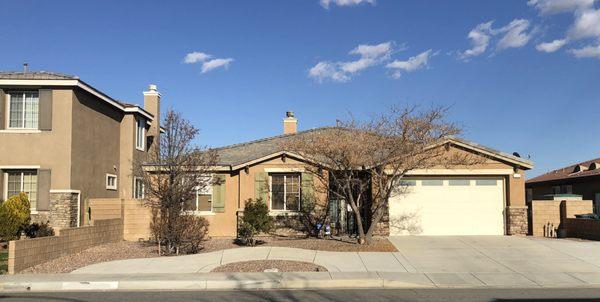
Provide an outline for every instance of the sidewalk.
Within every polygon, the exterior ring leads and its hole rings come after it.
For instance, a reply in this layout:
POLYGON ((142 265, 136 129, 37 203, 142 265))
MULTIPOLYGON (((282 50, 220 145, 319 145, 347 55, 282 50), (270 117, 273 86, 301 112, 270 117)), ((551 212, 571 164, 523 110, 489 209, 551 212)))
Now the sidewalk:
POLYGON ((39 275, 17 275, 0 277, 0 292, 84 291, 115 290, 193 290, 244 289, 301 289, 346 288, 484 288, 521 288, 562 287, 600 288, 600 273, 560 274, 549 275, 544 278, 537 278, 517 273, 412 273, 366 272, 343 273, 337 272, 313 272, 309 273, 221 273, 199 274, 128 274, 112 275, 106 274, 96 275, 74 274, 39 275))
POLYGON ((315 263, 324 267, 330 272, 371 272, 378 271, 401 272, 415 272, 413 268, 400 253, 343 252, 330 252, 281 247, 249 247, 224 250, 215 252, 183 256, 121 260, 95 264, 74 271, 73 274, 112 274, 116 272, 123 272, 139 274, 178 273, 206 273, 221 265, 242 261, 263 260, 289 260, 315 263))

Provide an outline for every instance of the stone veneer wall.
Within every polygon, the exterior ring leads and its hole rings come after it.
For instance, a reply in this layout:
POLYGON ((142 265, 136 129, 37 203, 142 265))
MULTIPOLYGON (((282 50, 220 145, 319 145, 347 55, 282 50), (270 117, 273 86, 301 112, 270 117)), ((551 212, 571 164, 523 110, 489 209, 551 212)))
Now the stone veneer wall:
POLYGON ((77 226, 78 204, 78 200, 79 194, 74 192, 50 192, 50 212, 48 218, 52 227, 57 228, 64 228, 75 227, 77 226))
POLYGON ((510 206, 506 210, 507 216, 507 234, 510 235, 523 235, 523 236, 528 234, 528 207, 510 206))
POLYGON ((109 219, 92 221, 92 225, 75 228, 67 228, 58 230, 56 236, 9 241, 8 271, 11 275, 33 266, 63 256, 79 252, 93 246, 107 243, 116 242, 123 240, 123 225, 121 219, 109 219))

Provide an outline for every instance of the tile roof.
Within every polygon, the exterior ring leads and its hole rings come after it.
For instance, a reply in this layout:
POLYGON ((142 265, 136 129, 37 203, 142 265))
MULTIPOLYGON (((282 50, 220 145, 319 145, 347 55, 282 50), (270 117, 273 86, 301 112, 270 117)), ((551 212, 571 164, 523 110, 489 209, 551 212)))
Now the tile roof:
POLYGON ((549 172, 538 176, 528 180, 526 183, 536 183, 569 179, 572 179, 600 175, 600 158, 595 158, 558 169, 549 172), (578 171, 575 171, 577 167, 578 171), (597 163, 594 165, 592 164, 597 163))
POLYGON ((0 79, 23 80, 74 80, 79 79, 78 77, 54 72, 39 71, 31 72, 20 72, 8 71, 0 72, 0 79))
MULTIPOLYGON (((334 129, 339 130, 339 127, 330 126, 328 127, 322 127, 298 132, 295 134, 285 134, 237 144, 222 147, 214 149, 217 153, 219 157, 218 164, 224 166, 235 166, 249 162, 279 152, 284 151, 283 146, 285 141, 300 136, 334 129)), ((477 148, 502 158, 519 163, 526 167, 534 165, 531 161, 512 155, 459 138, 453 137, 447 138, 455 142, 459 142, 472 148, 477 148)))

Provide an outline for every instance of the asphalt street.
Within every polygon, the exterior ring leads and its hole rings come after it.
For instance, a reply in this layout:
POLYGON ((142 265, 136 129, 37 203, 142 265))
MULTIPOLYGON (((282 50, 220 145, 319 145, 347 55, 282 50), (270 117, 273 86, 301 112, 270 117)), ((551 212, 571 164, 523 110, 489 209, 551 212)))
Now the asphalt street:
POLYGON ((11 301, 25 302, 29 301, 76 302, 90 302, 135 301, 152 302, 175 301, 218 301, 222 302, 231 301, 340 301, 349 302, 358 301, 363 302, 386 301, 460 301, 464 302, 475 301, 517 301, 521 302, 530 301, 600 301, 600 289, 568 288, 547 288, 543 289, 403 289, 343 290, 282 290, 220 291, 174 291, 152 292, 72 292, 50 293, 15 294, 0 293, 0 301, 5 302, 11 301))

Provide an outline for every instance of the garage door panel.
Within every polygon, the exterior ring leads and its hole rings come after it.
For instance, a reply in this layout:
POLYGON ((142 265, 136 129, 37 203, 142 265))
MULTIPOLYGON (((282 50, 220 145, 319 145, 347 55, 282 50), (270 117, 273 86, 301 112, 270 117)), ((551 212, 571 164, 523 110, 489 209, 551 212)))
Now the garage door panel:
POLYGON ((503 216, 504 202, 504 185, 502 179, 496 179, 496 185, 477 186, 473 177, 469 186, 450 186, 448 179, 445 179, 442 186, 422 186, 418 179, 417 185, 409 187, 408 193, 393 197, 390 201, 390 231, 392 235, 410 234, 433 235, 504 235, 504 220, 503 216))

